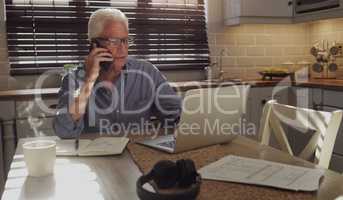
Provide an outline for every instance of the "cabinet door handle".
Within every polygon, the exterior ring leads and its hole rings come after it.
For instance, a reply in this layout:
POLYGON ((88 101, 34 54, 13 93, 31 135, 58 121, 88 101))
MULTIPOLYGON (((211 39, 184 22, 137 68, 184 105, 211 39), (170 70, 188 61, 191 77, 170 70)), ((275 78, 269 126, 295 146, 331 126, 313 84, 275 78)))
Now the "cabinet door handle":
POLYGON ((288 1, 288 6, 292 6, 293 5, 293 1, 288 1))
POLYGON ((324 110, 325 112, 325 108, 329 108, 342 110, 343 108, 343 107, 331 105, 329 105, 321 103, 317 103, 313 102, 313 106, 315 110, 324 110))
POLYGON ((57 104, 53 104, 48 107, 51 109, 57 109, 57 104))

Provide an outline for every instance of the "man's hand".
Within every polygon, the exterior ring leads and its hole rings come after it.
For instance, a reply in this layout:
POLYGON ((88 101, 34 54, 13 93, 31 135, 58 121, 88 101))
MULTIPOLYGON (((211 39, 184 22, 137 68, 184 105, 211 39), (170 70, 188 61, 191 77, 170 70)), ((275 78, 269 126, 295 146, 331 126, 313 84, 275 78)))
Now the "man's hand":
POLYGON ((85 83, 82 87, 81 86, 80 93, 76 98, 75 96, 74 102, 70 105, 69 109, 69 113, 71 114, 74 121, 78 121, 82 117, 85 112, 87 103, 96 79, 99 75, 100 71, 100 62, 107 61, 113 61, 112 56, 108 51, 107 49, 101 48, 94 48, 87 57, 86 60, 86 72, 85 83))
POLYGON ((99 75, 100 71, 100 62, 107 61, 113 61, 112 55, 109 53, 107 49, 103 48, 94 48, 87 57, 85 62, 86 64, 86 79, 84 79, 88 82, 95 82, 95 81, 99 75))

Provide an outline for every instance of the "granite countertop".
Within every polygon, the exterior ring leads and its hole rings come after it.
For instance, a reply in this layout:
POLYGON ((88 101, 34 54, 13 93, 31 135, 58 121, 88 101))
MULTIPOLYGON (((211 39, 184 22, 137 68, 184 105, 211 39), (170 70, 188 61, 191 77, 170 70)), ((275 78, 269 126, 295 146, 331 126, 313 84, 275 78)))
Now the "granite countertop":
POLYGON ((312 79, 300 81, 293 82, 287 79, 283 80, 276 80, 278 79, 272 80, 250 79, 243 79, 239 80, 235 79, 233 80, 228 80, 220 83, 218 82, 198 81, 176 82, 171 82, 172 86, 179 88, 181 90, 185 90, 197 88, 202 87, 202 88, 207 87, 216 87, 220 85, 248 84, 252 87, 264 87, 285 86, 296 86, 303 87, 318 88, 334 90, 343 90, 343 80, 339 79, 312 79))
MULTIPOLYGON (((220 85, 226 86, 230 85, 241 84, 247 84, 253 87, 262 87, 285 86, 298 86, 303 87, 318 88, 334 90, 343 90, 343 80, 335 79, 312 79, 305 81, 297 81, 297 82, 273 80, 263 80, 259 79, 251 80, 245 80, 235 79, 233 80, 227 80, 223 82, 196 81, 176 82, 170 82, 171 86, 175 88, 179 91, 185 91, 191 89, 212 87, 216 87, 220 85)), ((14 90, 0 91, 0 100, 22 100, 31 99, 36 97, 47 98, 57 98, 59 88, 43 88, 41 89, 26 89, 14 90)))

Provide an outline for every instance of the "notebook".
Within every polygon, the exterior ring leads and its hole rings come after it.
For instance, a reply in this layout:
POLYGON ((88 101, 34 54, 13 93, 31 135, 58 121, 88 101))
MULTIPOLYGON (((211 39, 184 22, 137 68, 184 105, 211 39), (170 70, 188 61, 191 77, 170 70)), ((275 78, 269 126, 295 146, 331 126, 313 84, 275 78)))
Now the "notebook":
POLYGON ((93 140, 87 139, 80 139, 79 142, 79 148, 80 149, 76 150, 75 145, 75 140, 73 139, 61 140, 57 140, 56 153, 57 156, 93 156, 114 155, 121 154, 129 141, 129 139, 125 137, 101 137, 93 140))

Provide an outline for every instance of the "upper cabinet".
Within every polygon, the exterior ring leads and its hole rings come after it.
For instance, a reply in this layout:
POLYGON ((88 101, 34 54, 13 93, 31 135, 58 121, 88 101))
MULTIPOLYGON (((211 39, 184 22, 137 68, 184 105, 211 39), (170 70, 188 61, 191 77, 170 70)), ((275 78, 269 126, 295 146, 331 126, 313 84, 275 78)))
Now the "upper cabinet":
POLYGON ((235 25, 249 23, 292 23, 293 11, 293 5, 292 0, 224 0, 224 7, 225 25, 235 25))
POLYGON ((294 23, 305 22, 323 19, 336 18, 343 17, 343 0, 223 0, 224 4, 224 20, 226 25, 234 25, 254 23, 259 24, 273 23, 277 24, 288 23, 294 23))
POLYGON ((293 21, 296 23, 299 22, 304 22, 316 20, 334 18, 338 18, 343 17, 343 0, 294 0, 294 11, 295 9, 293 21))

